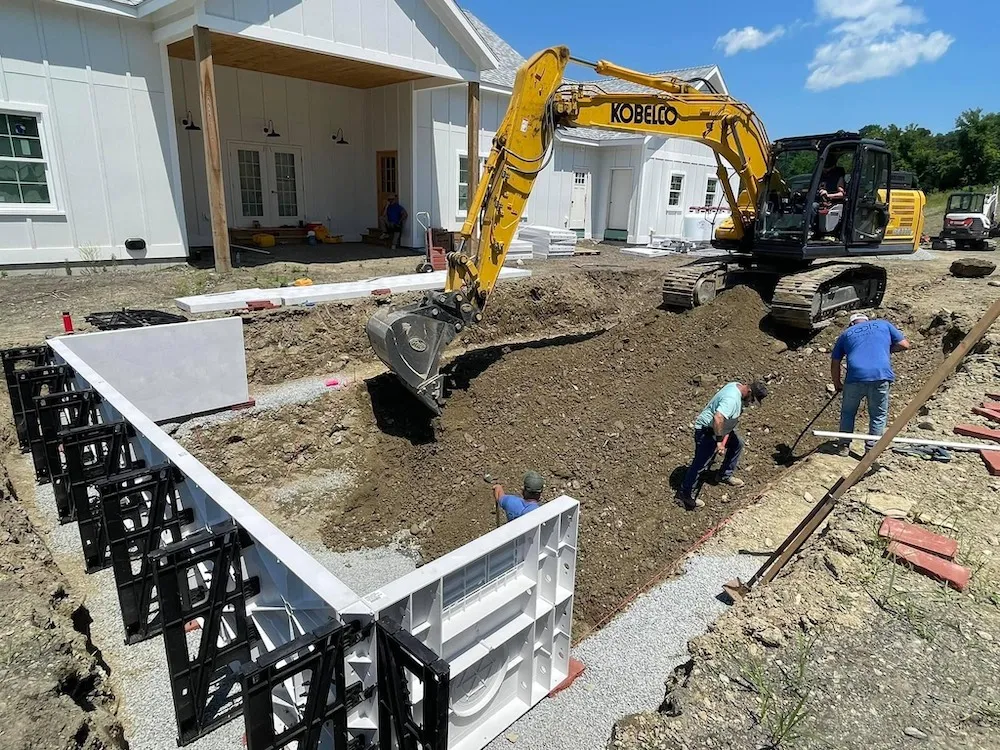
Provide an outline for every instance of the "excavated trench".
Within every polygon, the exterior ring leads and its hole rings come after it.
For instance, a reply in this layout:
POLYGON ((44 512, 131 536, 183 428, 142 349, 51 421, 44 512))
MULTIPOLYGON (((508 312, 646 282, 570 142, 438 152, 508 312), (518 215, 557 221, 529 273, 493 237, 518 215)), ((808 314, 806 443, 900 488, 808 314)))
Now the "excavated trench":
MULTIPOLYGON (((731 290, 710 306, 679 314, 659 309, 656 280, 644 274, 592 271, 510 285, 493 303, 485 326, 466 345, 541 334, 565 334, 548 340, 488 346, 459 355, 450 365, 454 387, 442 417, 433 419, 391 375, 379 375, 309 403, 292 405, 193 431, 184 442, 217 473, 250 500, 282 515, 303 535, 317 535, 335 551, 378 546, 400 541, 418 547, 423 560, 433 559, 494 528, 496 521, 487 475, 515 489, 524 471, 535 468, 547 478, 546 497, 570 493, 582 504, 576 610, 578 633, 598 623, 658 570, 684 553, 705 531, 755 497, 785 468, 777 460, 828 398, 829 350, 843 324, 835 324, 792 348, 772 335, 761 298, 747 288, 731 290), (691 422, 707 400, 724 382, 757 376, 768 380, 772 396, 744 416, 741 426, 747 445, 740 472, 747 485, 739 490, 708 483, 703 492, 706 507, 692 514, 675 505, 673 495, 692 453, 691 422), (281 488, 296 485, 293 500, 281 488)), ((346 351, 357 351, 357 361, 370 364, 363 328, 370 305, 353 311, 344 327, 320 329, 320 318, 295 317, 248 324, 247 345, 256 383, 274 382, 288 376, 330 373, 346 351), (296 347, 288 362, 264 353, 263 340, 303 341, 303 331, 288 329, 290 321, 311 326, 312 359, 296 347)), ((899 407, 941 358, 939 344, 931 356, 899 360, 895 404, 899 407)), ((831 407, 815 427, 834 427, 837 411, 831 407)), ((813 449, 818 443, 809 436, 798 445, 797 454, 813 449)))

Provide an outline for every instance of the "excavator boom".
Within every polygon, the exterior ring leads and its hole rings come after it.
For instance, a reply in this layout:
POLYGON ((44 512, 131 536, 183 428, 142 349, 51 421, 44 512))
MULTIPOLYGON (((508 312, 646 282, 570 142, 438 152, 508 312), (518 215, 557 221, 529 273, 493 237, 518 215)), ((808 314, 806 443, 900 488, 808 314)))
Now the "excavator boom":
POLYGON ((731 206, 739 206, 734 223, 735 238, 742 238, 752 225, 758 187, 768 168, 768 141, 763 127, 750 108, 726 95, 702 92, 693 84, 670 77, 645 75, 604 61, 593 64, 596 72, 644 86, 650 93, 608 94, 591 86, 563 86, 565 70, 571 59, 567 47, 552 47, 536 54, 522 66, 516 77, 508 110, 497 132, 479 184, 470 204, 458 249, 449 255, 445 291, 429 293, 419 303, 379 311, 367 322, 367 333, 377 355, 427 407, 438 414, 443 400, 443 379, 439 368, 444 349, 467 325, 479 323, 517 229, 535 181, 547 162, 557 126, 602 128, 697 140, 711 147, 717 155, 719 178, 731 206), (725 161, 740 177, 740 195, 733 194, 725 161))

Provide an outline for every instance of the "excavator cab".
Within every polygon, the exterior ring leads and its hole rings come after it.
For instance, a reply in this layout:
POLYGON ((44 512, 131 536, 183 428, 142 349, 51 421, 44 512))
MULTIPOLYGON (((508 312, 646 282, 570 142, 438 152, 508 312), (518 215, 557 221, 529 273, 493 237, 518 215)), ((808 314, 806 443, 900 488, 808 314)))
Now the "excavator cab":
POLYGON ((763 183, 756 219, 754 254, 807 261, 819 258, 840 257, 870 250, 871 246, 882 244, 889 221, 891 157, 883 142, 861 138, 858 134, 841 132, 835 134, 785 139, 775 142, 772 162, 763 183))

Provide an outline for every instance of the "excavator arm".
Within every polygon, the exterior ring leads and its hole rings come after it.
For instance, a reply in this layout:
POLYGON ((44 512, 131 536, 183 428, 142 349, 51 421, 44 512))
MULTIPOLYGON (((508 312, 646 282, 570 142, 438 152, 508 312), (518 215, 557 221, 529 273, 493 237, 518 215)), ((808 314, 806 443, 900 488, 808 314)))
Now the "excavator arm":
POLYGON ((711 148, 716 155, 719 179, 733 212, 733 235, 738 240, 750 234, 759 187, 767 172, 771 145, 761 123, 748 106, 724 94, 701 91, 689 82, 669 77, 645 75, 604 61, 590 64, 599 74, 629 81, 649 89, 648 93, 608 94, 592 85, 563 85, 565 69, 571 60, 567 47, 553 47, 537 53, 521 67, 516 77, 508 110, 497 132, 482 177, 470 204, 458 249, 449 255, 446 286, 443 292, 429 292, 420 303, 380 311, 369 320, 366 331, 377 355, 431 410, 439 414, 443 398, 443 378, 439 370, 443 350, 466 326, 480 322, 536 179, 548 161, 557 127, 590 127, 697 141, 711 148), (734 195, 726 163, 740 178, 740 190, 734 195))

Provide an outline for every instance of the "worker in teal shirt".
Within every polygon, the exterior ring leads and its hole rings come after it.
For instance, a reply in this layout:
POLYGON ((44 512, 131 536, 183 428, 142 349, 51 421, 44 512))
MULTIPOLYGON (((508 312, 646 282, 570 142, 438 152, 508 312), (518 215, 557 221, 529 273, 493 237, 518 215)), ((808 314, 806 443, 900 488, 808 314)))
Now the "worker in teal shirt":
POLYGON ((523 497, 515 495, 505 494, 503 486, 499 484, 493 484, 494 497, 498 507, 503 511, 508 522, 520 517, 539 507, 544 486, 544 481, 541 475, 534 471, 529 471, 524 475, 523 484, 523 497))
MULTIPOLYGON (((835 390, 842 393, 840 432, 854 433, 857 413, 862 400, 866 401, 869 414, 869 435, 880 436, 884 433, 888 417, 890 385, 895 379, 890 357, 891 353, 909 349, 910 345, 903 333, 888 321, 877 319, 871 320, 863 312, 852 315, 848 326, 838 337, 831 354, 831 376, 835 390), (847 357, 847 374, 845 382, 841 380, 842 362, 847 357)), ((838 445, 838 453, 848 456, 851 440, 841 440, 838 445)), ((866 451, 874 446, 874 441, 870 440, 866 442, 866 451)))
POLYGON ((749 384, 734 382, 728 383, 717 392, 695 420, 694 431, 695 454, 678 493, 678 499, 689 511, 704 506, 704 502, 695 496, 695 489, 702 474, 715 456, 722 456, 721 481, 735 487, 744 486, 744 481, 734 476, 744 445, 741 436, 734 430, 745 405, 759 402, 768 395, 767 386, 756 380, 749 384))

